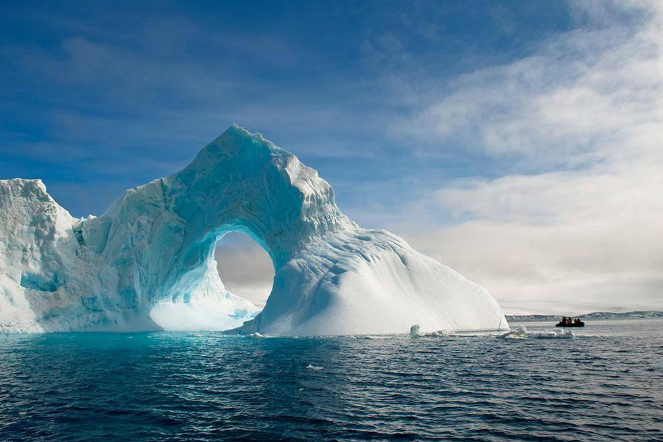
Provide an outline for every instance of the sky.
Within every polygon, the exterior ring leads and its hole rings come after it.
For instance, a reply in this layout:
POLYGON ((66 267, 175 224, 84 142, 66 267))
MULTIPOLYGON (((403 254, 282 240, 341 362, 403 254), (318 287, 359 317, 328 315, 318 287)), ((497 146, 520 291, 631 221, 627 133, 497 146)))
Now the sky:
MULTIPOLYGON (((405 238, 412 246, 486 287, 509 313, 663 310, 663 5, 654 0, 366 1, 82 2, 2 1, 0 16, 0 178, 42 178, 52 196, 75 216, 99 215, 127 188, 176 172, 192 160, 198 150, 234 123, 261 134, 314 168, 335 188, 339 207, 363 227, 387 229, 405 238)), ((273 270, 265 252, 248 240, 233 234, 221 241, 216 254, 226 287, 261 304, 269 292, 273 270)))

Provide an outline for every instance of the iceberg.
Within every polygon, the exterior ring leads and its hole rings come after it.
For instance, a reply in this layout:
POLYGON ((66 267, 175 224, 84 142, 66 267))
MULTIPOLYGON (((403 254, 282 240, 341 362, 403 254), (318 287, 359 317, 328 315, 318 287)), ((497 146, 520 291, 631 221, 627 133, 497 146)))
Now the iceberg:
POLYGON ((407 333, 413 323, 423 330, 509 330, 499 304, 483 288, 445 266, 413 250, 404 240, 386 231, 361 228, 338 209, 332 187, 290 153, 260 136, 234 125, 199 152, 194 161, 178 173, 126 191, 101 217, 74 218, 49 195, 42 181, 17 179, 0 181, 0 330, 7 332, 114 331, 160 330, 222 330, 234 333, 285 336, 345 335, 407 333), (270 255, 275 271, 273 287, 264 309, 260 312, 253 304, 227 291, 218 275, 214 254, 215 242, 230 232, 246 233, 270 255))

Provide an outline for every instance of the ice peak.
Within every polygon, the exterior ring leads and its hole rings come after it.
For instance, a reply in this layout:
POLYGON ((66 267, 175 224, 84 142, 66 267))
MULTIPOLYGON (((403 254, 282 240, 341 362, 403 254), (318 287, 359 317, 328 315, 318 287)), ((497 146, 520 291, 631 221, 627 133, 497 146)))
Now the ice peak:
POLYGON ((244 128, 234 124, 202 149, 190 166, 204 166, 231 158, 243 158, 247 161, 251 161, 251 158, 269 156, 274 152, 285 153, 271 142, 263 138, 261 134, 257 133, 253 134, 244 128))
POLYGON ((43 188, 45 191, 45 186, 42 180, 37 178, 38 179, 11 178, 13 179, 0 180, 0 182, 8 186, 25 186, 29 187, 31 186, 37 188, 43 188))
POLYGON ((15 195, 32 196, 41 201, 50 201, 55 202, 48 193, 45 185, 41 179, 34 179, 12 178, 14 179, 0 180, 0 193, 7 195, 15 195))
POLYGON ((262 134, 258 133, 250 133, 247 129, 236 124, 233 124, 227 129, 213 141, 209 144, 221 144, 221 142, 225 142, 234 141, 240 143, 245 142, 248 140, 254 140, 268 143, 272 144, 263 138, 262 134))

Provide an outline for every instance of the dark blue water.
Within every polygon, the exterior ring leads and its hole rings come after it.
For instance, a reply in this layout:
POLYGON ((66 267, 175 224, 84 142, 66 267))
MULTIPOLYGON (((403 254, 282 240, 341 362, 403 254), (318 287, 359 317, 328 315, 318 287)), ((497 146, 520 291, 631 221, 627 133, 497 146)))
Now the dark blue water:
POLYGON ((301 339, 225 337, 215 333, 0 335, 0 441, 92 441, 357 440, 663 440, 663 321, 657 320, 592 322, 573 339, 500 339, 493 336, 475 336, 301 339))

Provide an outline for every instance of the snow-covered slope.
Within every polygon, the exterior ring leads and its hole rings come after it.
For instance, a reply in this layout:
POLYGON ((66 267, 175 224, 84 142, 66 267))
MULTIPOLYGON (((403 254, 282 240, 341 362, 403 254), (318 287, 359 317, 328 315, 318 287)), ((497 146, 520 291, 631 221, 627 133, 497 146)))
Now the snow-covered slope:
POLYGON ((335 203, 333 190, 314 170, 302 165, 295 156, 235 125, 199 152, 194 162, 177 174, 128 190, 100 218, 74 219, 49 196, 40 180, 0 180, 0 329, 7 331, 125 330, 158 329, 216 329, 277 335, 327 335, 381 333, 406 333, 412 324, 420 324, 422 330, 493 330, 509 328, 499 306, 484 289, 444 266, 410 248, 403 240, 385 231, 362 229, 342 214, 335 203), (260 315, 252 304, 226 291, 217 273, 213 251, 217 240, 232 230, 248 234, 270 254, 276 271, 272 293, 260 315))

